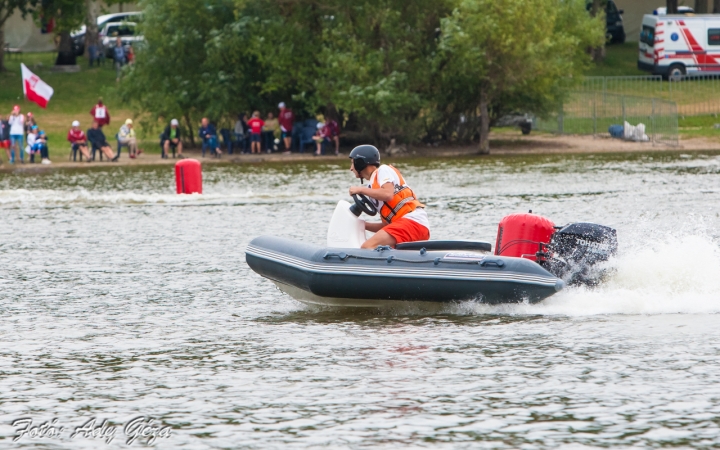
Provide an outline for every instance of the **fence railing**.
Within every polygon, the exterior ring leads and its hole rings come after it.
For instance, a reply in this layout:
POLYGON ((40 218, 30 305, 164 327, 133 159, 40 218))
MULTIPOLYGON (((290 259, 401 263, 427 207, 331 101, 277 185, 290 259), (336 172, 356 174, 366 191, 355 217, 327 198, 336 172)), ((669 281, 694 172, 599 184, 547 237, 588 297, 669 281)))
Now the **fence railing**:
POLYGON ((678 145, 679 141, 678 126, 678 108, 676 103, 662 99, 613 94, 594 91, 574 91, 558 112, 545 119, 536 119, 535 128, 543 131, 564 134, 578 134, 602 136, 610 136, 609 128, 613 125, 623 125, 626 121, 635 126, 643 124, 648 138, 651 142, 670 145, 678 145))
POLYGON ((596 77, 586 77, 577 89, 580 92, 590 92, 652 98, 662 99, 674 102, 678 105, 678 113, 682 116, 691 116, 720 114, 720 74, 675 76, 668 80, 663 80, 661 76, 596 77))

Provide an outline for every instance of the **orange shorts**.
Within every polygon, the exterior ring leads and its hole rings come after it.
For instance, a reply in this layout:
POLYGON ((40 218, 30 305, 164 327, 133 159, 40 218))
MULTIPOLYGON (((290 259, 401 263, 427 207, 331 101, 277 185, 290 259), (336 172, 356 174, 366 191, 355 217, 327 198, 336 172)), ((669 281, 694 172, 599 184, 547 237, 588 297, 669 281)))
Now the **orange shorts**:
POLYGON ((412 220, 403 217, 394 221, 381 229, 391 235, 396 241, 398 243, 429 240, 430 234, 429 230, 424 226, 412 220))

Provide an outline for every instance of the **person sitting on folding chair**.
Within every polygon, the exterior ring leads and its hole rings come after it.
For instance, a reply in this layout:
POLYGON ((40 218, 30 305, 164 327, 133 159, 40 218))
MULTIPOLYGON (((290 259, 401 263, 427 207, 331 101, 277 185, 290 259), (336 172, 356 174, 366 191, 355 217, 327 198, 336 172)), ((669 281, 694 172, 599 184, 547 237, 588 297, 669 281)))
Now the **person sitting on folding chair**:
POLYGON ((162 158, 167 160, 170 149, 173 149, 173 159, 175 156, 175 150, 177 149, 178 156, 180 159, 184 159, 182 152, 181 132, 179 126, 179 121, 176 119, 172 119, 169 125, 165 129, 161 137, 163 153, 162 154, 162 158))
POLYGON ((206 149, 210 149, 210 154, 220 156, 222 153, 219 147, 219 142, 215 126, 209 122, 208 118, 202 118, 198 135, 202 140, 202 155, 204 158, 206 149))
POLYGON ((71 152, 72 160, 76 162, 78 150, 81 154, 81 160, 83 155, 88 163, 91 159, 90 153, 87 144, 87 138, 84 132, 80 128, 80 122, 76 120, 72 122, 72 126, 68 133, 67 139, 71 144, 71 152))
POLYGON ((108 143, 104 134, 100 128, 97 121, 93 121, 92 128, 87 131, 87 138, 92 146, 92 159, 94 160, 95 151, 98 150, 102 152, 110 161, 115 162, 119 159, 119 155, 115 155, 112 149, 108 143))

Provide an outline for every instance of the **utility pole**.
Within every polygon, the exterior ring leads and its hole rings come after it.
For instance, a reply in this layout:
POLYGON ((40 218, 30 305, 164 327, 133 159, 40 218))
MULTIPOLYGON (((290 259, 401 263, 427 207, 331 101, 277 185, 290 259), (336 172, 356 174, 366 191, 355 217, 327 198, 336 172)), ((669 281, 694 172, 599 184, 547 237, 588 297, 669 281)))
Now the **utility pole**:
POLYGON ((678 0, 667 0, 666 7, 667 5, 667 14, 677 14, 678 12, 678 0))

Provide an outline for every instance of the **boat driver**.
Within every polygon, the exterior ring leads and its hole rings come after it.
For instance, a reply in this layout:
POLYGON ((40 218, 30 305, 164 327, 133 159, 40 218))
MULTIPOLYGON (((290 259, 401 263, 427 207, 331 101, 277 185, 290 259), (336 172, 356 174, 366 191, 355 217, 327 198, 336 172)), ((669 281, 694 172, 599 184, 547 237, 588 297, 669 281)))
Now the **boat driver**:
POLYGON ((359 194, 366 196, 374 203, 381 216, 382 222, 366 222, 365 230, 376 233, 363 244, 361 248, 374 249, 381 245, 395 247, 398 243, 428 240, 430 236, 428 217, 423 204, 419 202, 399 171, 393 165, 380 165, 380 154, 377 148, 371 145, 362 145, 353 149, 350 154, 351 164, 351 170, 362 184, 366 178, 369 183, 365 186, 352 186, 349 190, 350 195, 359 194))

